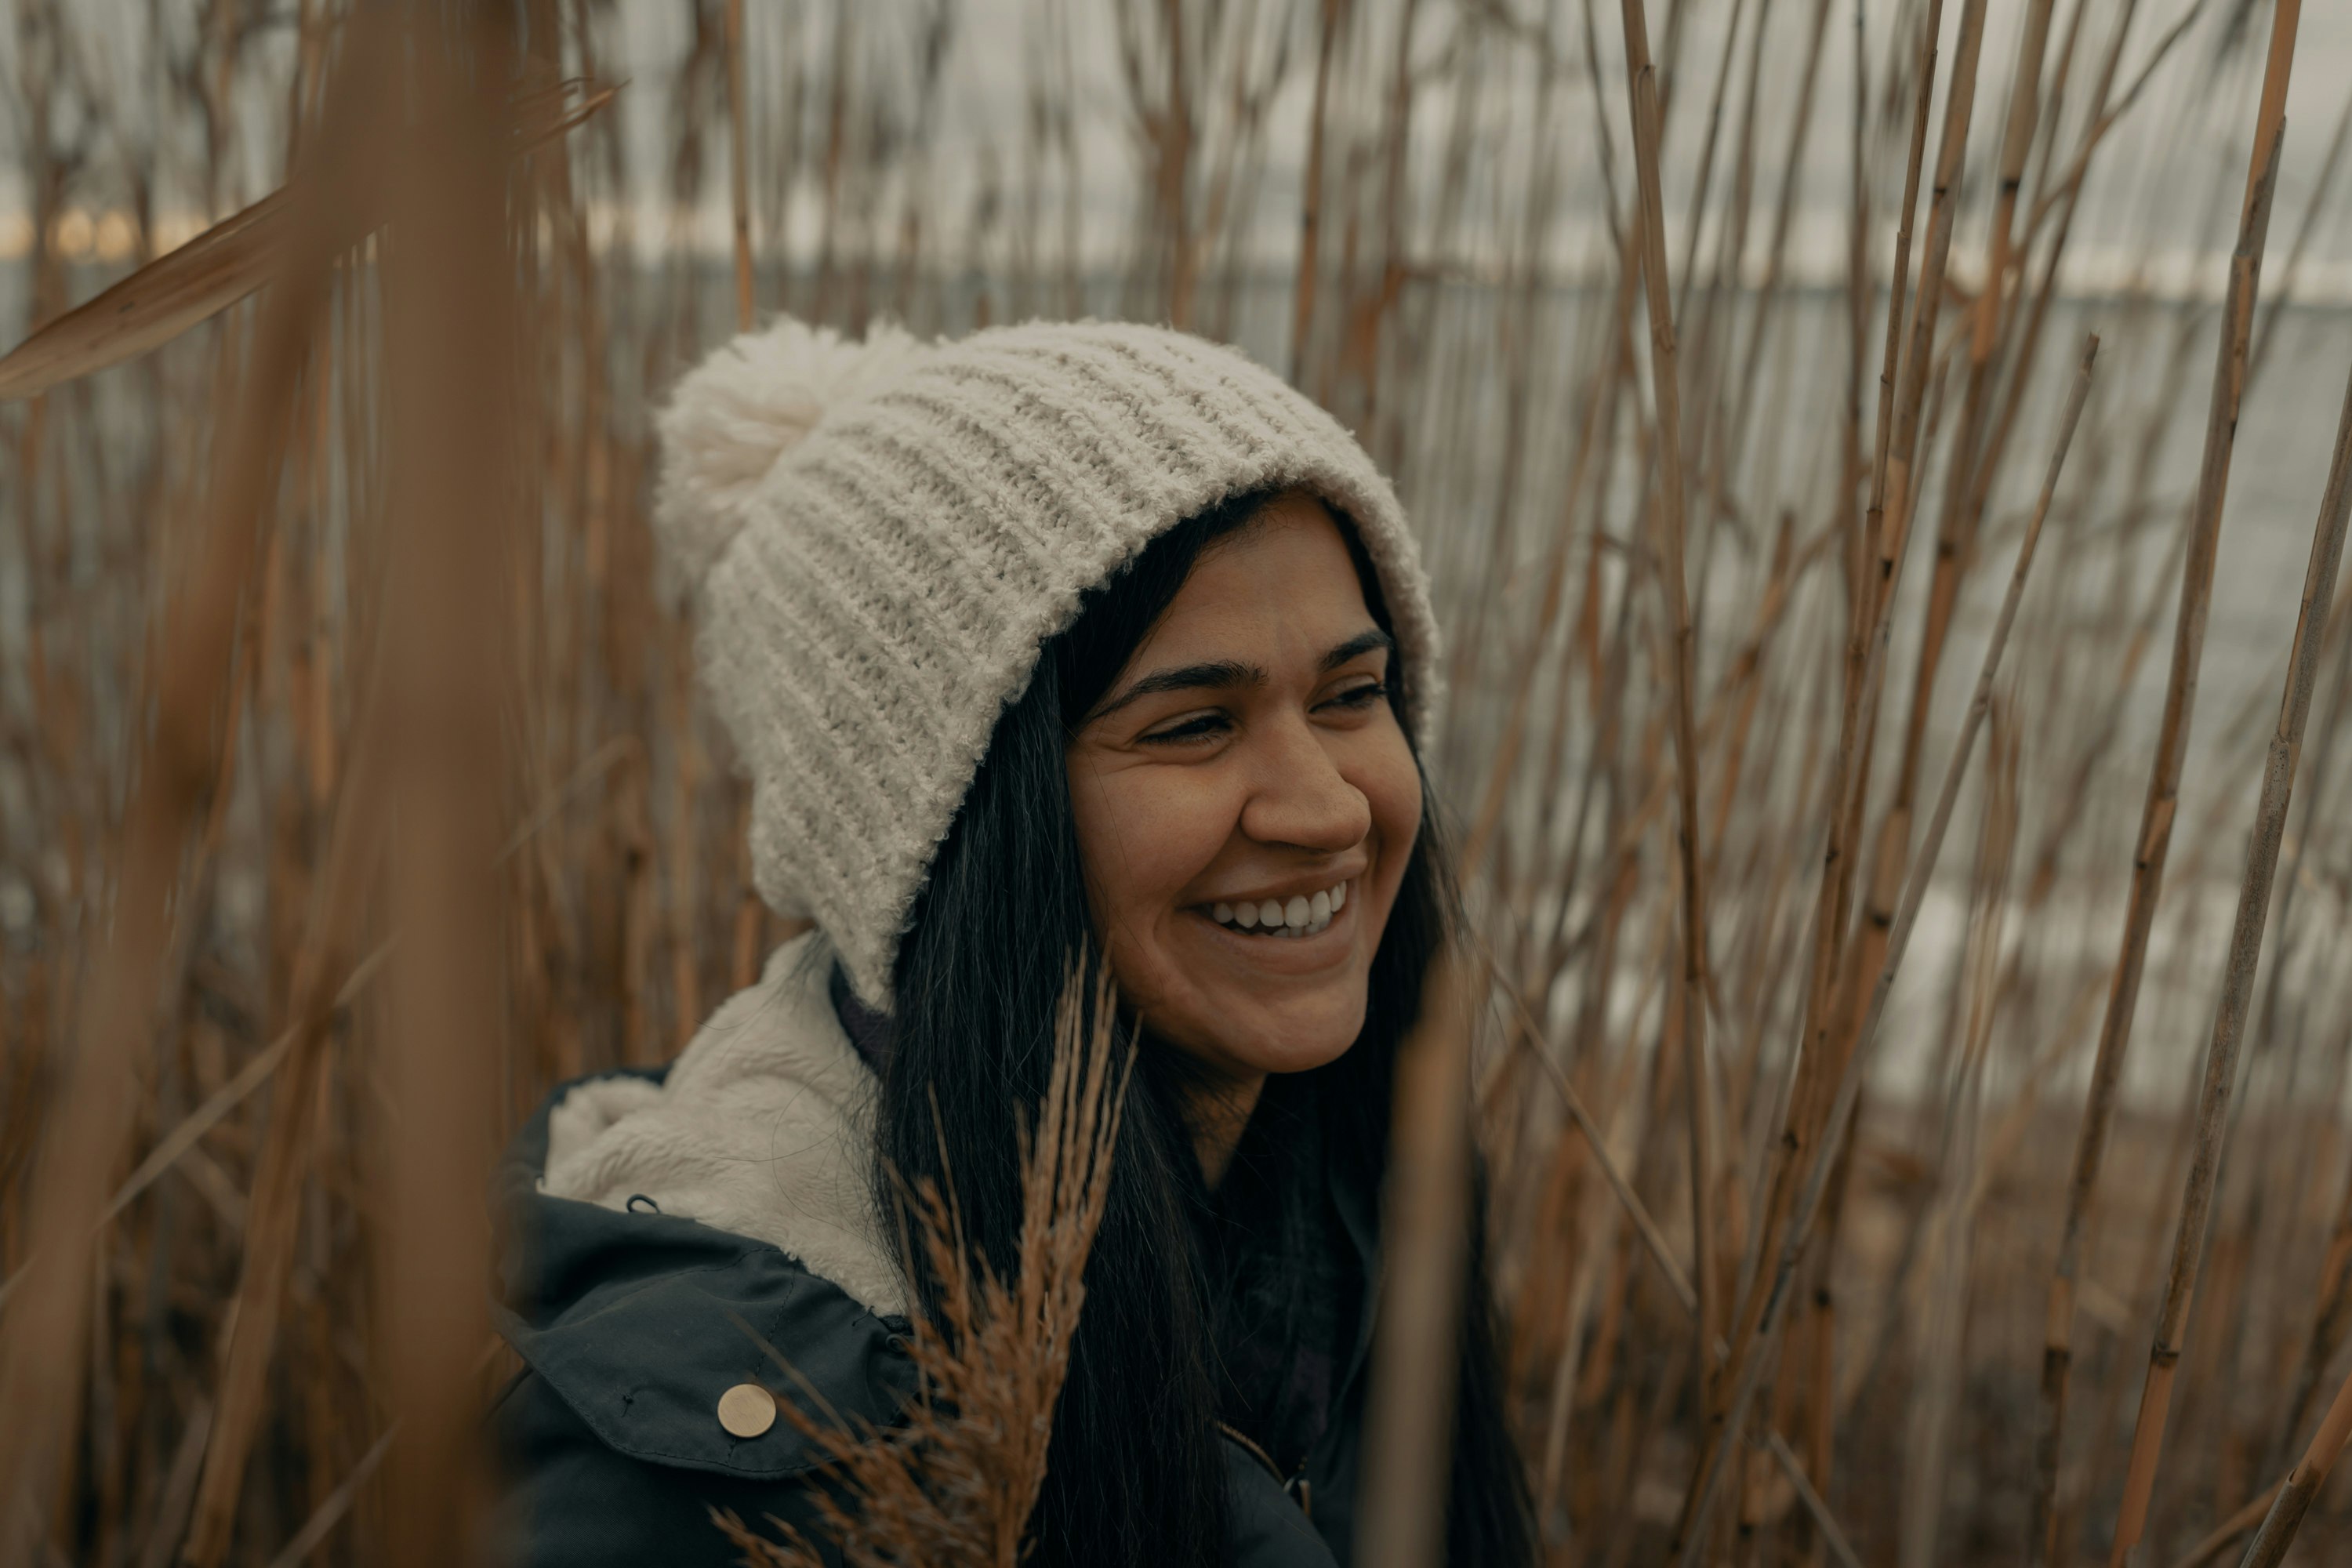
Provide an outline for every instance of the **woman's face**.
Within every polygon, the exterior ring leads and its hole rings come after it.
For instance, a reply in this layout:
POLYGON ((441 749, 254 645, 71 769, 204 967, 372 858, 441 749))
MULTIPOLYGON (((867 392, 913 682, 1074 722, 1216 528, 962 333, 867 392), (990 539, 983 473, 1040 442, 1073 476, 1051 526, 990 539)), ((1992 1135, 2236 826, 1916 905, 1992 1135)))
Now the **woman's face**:
POLYGON ((1123 998, 1154 1036, 1237 1086, 1326 1064, 1349 1049, 1363 1025, 1370 968, 1417 836, 1422 803, 1418 771, 1385 693, 1394 651, 1369 612, 1339 528, 1318 500, 1290 493, 1203 552, 1181 592, 1067 748, 1068 774, 1092 910, 1123 998))

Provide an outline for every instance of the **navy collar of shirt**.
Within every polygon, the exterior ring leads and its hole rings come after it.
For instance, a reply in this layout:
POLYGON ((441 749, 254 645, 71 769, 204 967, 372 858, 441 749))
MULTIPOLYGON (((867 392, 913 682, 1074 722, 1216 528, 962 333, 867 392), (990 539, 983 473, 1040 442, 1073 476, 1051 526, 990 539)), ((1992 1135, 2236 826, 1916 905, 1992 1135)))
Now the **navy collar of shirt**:
POLYGON ((890 1058, 894 1024, 889 1015, 871 1009, 857 997, 839 963, 835 963, 829 980, 830 998, 837 1017, 854 1047, 878 1080, 884 1076, 890 1058))

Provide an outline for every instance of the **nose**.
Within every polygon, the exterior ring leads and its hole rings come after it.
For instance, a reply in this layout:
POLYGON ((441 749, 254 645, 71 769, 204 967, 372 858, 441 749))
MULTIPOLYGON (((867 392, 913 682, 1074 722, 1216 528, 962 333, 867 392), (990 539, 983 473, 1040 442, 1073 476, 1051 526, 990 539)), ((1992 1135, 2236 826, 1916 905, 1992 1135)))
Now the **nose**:
POLYGON ((1360 843, 1370 831, 1371 816, 1368 797, 1343 775, 1326 746, 1303 720, 1297 719, 1260 733, 1259 753, 1240 826, 1246 837, 1262 843, 1287 845, 1322 854, 1340 853, 1360 843))

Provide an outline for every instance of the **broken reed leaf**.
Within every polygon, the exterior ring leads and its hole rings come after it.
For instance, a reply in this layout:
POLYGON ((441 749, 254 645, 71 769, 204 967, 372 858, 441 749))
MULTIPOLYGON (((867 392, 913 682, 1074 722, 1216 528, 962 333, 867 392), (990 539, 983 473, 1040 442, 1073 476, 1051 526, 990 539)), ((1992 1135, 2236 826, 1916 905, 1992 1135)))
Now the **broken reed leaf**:
POLYGON ((36 331, 0 361, 0 400, 36 397, 59 383, 85 375, 153 349, 257 289, 269 277, 272 249, 283 242, 288 192, 281 189, 215 226, 36 331))
MULTIPOLYGON (((247 297, 269 280, 275 250, 287 241, 289 190, 280 189, 231 216, 41 327, 0 360, 0 401, 25 399, 152 351, 247 297)), ((611 102, 619 88, 576 81, 518 94, 513 155, 522 157, 562 137, 611 102)), ((357 244, 382 221, 381 212, 371 212, 353 231, 333 236, 339 250, 357 244)))
MULTIPOLYGON (((1114 1069, 1116 998, 1105 966, 1089 981, 1074 966, 1057 1009, 1055 1052, 1045 1099, 1034 1125, 1023 1130, 1023 1218, 1013 1274, 1002 1277, 965 1242, 955 1200, 928 1179, 905 1189, 901 1204, 925 1262, 941 1284, 941 1322, 917 1313, 906 1347, 918 1384, 898 1423, 882 1429, 844 1422, 777 1346, 762 1346, 807 1400, 778 1399, 779 1413, 819 1452, 826 1481, 808 1493, 815 1526, 851 1568, 1014 1568, 1044 1481, 1054 1415, 1084 1298, 1084 1268, 1101 1222, 1134 1052, 1131 1046, 1114 1069)), ((712 1521, 756 1568, 814 1568, 827 1560, 800 1527, 770 1515, 766 1535, 730 1510, 712 1510, 712 1521)))

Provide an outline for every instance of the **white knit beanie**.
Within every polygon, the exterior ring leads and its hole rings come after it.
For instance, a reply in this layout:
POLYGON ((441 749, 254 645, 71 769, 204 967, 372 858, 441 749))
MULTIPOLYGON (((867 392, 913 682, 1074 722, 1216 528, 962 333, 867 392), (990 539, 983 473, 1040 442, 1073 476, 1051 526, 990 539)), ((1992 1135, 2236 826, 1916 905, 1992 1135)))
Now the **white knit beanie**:
POLYGON ((1380 578, 1402 662, 1411 725, 1425 745, 1440 692, 1436 632, 1417 552, 1391 489, 1359 445, 1323 409, 1235 351, 1172 331, 1118 323, 1027 324, 929 344, 886 326, 858 343, 786 318, 719 349, 682 380, 658 424, 664 450, 654 518, 668 570, 694 596, 701 674, 752 785, 750 838, 755 886, 778 913, 814 919, 831 940, 860 999, 887 1011, 896 952, 912 902, 981 763, 1002 710, 1025 689, 1044 644, 1073 622, 1084 593, 1111 576, 1159 533, 1234 495, 1272 487, 1314 492, 1352 522, 1380 578))

